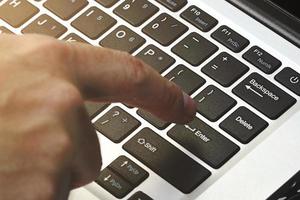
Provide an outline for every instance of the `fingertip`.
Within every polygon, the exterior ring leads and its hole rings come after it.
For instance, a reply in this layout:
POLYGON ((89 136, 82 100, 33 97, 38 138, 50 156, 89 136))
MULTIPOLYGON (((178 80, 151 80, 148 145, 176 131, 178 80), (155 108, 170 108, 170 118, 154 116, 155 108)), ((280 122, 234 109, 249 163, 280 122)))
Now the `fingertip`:
POLYGON ((197 107, 195 102, 189 95, 184 92, 182 92, 183 96, 184 107, 185 117, 186 115, 185 120, 187 122, 189 122, 193 120, 196 114, 197 107))

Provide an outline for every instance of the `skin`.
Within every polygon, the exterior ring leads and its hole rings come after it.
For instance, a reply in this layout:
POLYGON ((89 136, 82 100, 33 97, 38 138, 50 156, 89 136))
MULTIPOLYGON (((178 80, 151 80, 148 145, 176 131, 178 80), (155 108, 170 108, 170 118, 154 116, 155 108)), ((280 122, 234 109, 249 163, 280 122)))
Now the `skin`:
POLYGON ((179 87, 162 77, 153 69, 141 61, 125 53, 79 43, 67 43, 45 36, 35 35, 17 36, 2 34, 0 38, 0 193, 1 199, 10 200, 20 199, 25 200, 66 200, 71 189, 82 186, 96 179, 101 168, 101 159, 99 143, 95 132, 91 124, 83 104, 85 100, 90 100, 104 102, 121 102, 145 109, 164 120, 179 123, 186 123, 195 117, 196 107, 192 99, 183 93, 179 87))

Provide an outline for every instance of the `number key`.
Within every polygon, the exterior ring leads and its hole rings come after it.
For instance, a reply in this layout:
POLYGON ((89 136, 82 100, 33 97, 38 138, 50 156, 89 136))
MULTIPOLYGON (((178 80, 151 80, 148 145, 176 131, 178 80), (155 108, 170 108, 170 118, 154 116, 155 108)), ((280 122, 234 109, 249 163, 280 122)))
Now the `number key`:
POLYGON ((155 0, 166 7, 170 10, 174 12, 178 11, 179 10, 184 7, 187 3, 187 0, 155 0))
POLYGON ((119 1, 120 0, 95 0, 103 6, 108 8, 113 6, 113 5, 119 1))
POLYGON ((159 9, 147 0, 137 0, 139 1, 126 0, 114 10, 114 13, 121 17, 134 26, 138 26, 140 25, 156 13, 159 9))
POLYGON ((169 45, 177 39, 188 30, 188 27, 169 15, 165 13, 163 13, 156 18, 144 28, 143 27, 143 32, 161 44, 165 46, 169 45))

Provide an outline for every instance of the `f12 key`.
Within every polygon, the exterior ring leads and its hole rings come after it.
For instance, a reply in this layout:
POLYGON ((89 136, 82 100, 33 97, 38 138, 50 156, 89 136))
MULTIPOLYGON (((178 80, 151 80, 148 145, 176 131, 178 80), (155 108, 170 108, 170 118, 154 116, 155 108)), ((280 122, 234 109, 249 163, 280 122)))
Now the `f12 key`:
POLYGON ((267 74, 271 74, 272 73, 279 68, 282 64, 279 60, 274 57, 264 50, 257 46, 252 46, 243 56, 243 58, 267 74))

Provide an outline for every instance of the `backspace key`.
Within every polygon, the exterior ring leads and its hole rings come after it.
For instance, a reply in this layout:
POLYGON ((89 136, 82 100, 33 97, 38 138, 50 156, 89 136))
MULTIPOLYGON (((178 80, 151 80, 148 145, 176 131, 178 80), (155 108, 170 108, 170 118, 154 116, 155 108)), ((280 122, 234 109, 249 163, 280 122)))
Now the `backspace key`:
POLYGON ((235 94, 254 107, 271 119, 274 120, 281 116, 283 113, 296 103, 296 99, 291 96, 269 81, 257 73, 252 73, 244 80, 233 89, 233 93, 235 94))

